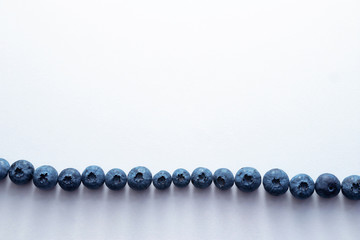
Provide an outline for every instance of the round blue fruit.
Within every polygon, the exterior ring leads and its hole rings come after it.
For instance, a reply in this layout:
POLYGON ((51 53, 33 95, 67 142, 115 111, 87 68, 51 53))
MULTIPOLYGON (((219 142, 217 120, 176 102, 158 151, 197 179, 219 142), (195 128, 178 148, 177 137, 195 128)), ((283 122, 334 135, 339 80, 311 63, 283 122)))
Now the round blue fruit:
POLYGON ((104 183, 105 181, 105 174, 102 168, 98 166, 94 165, 88 167, 83 171, 82 176, 82 182, 84 186, 92 190, 100 188, 104 183))
POLYGON ((319 176, 316 181, 315 185, 315 189, 318 195, 323 198, 330 198, 334 197, 338 195, 341 189, 341 185, 340 182, 336 176, 332 174, 328 173, 324 173, 319 176))
POLYGON ((0 158, 0 180, 3 180, 8 174, 9 168, 10 170, 10 165, 7 160, 6 160, 2 158, 0 158))
POLYGON ((202 189, 204 189, 210 186, 212 182, 212 172, 208 169, 203 167, 199 167, 194 170, 191 175, 191 181, 193 185, 197 188, 202 189))
POLYGON ((105 183, 108 188, 112 190, 119 190, 125 187, 125 186, 127 182, 127 178, 126 173, 122 170, 117 168, 113 168, 115 169, 112 169, 106 174, 105 179, 105 183))
POLYGON ((73 168, 67 168, 60 172, 58 179, 58 182, 61 188, 66 191, 73 191, 77 189, 78 189, 81 184, 81 175, 79 171, 73 168))
POLYGON ((293 196, 298 199, 304 199, 308 198, 313 194, 315 186, 313 179, 309 176, 305 174, 298 174, 291 179, 290 184, 290 191, 293 196))
POLYGON ((259 172, 254 168, 250 167, 245 167, 243 168, 242 168, 236 173, 235 178, 235 183, 236 185, 241 191, 246 192, 252 192, 259 188, 261 184, 261 176, 259 172))
POLYGON ((175 170, 172 176, 172 180, 175 186, 178 187, 182 188, 188 186, 188 185, 190 182, 190 174, 187 170, 180 168, 175 170))
POLYGON ((160 190, 164 190, 170 187, 170 186, 172 182, 172 178, 169 172, 165 171, 166 170, 162 170, 160 171, 154 175, 153 180, 153 184, 155 187, 156 188, 160 190))
POLYGON ((263 185, 266 191, 270 194, 274 196, 278 196, 286 193, 288 189, 289 185, 289 178, 288 176, 283 170, 275 168, 268 171, 264 176, 263 181, 263 185))
POLYGON ((234 176, 232 172, 229 169, 225 168, 220 168, 214 172, 213 179, 214 183, 216 187, 222 190, 226 190, 231 188, 234 184, 234 176))
POLYGON ((352 175, 345 178, 342 183, 342 192, 345 197, 351 200, 360 200, 360 176, 356 175, 352 175))
POLYGON ((130 170, 129 174, 128 175, 128 186, 134 190, 144 190, 148 188, 151 184, 152 180, 152 175, 149 169, 145 167, 141 166, 139 166, 130 170))
POLYGON ((58 174, 56 170, 56 169, 51 166, 47 165, 45 165, 37 168, 34 173, 33 180, 34 185, 38 188, 42 190, 48 190, 52 189, 56 186, 58 178, 58 174))
POLYGON ((13 183, 14 183, 18 185, 23 185, 28 183, 32 180, 34 172, 34 167, 29 161, 25 160, 18 160, 11 165, 9 171, 9 177, 13 183))

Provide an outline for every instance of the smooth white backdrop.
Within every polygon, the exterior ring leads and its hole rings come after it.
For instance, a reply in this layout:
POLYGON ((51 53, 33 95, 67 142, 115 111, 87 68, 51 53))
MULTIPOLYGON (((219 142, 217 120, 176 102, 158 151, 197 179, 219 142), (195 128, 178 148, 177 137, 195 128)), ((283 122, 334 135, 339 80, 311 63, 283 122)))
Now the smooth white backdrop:
MULTIPOLYGON (((284 169, 291 177, 300 172, 308 173, 315 179, 323 172, 335 173, 340 179, 352 174, 360 173, 360 1, 315 0, 306 1, 278 0, 243 1, 185 0, 181 1, 165 0, 74 0, 70 1, 40 0, 1 0, 0 6, 0 156, 12 162, 25 158, 37 166, 49 164, 60 170, 73 166, 81 171, 88 165, 97 164, 107 171, 116 166, 127 172, 134 166, 145 165, 154 173, 162 169, 172 172, 179 167, 191 170, 203 165, 213 171, 225 166, 235 172, 243 166, 254 166, 263 174, 274 166, 284 169)), ((152 187, 146 192, 133 192, 126 187, 122 192, 110 192, 106 188, 93 192, 83 188, 71 195, 58 189, 43 193, 31 185, 19 187, 7 180, 0 182, 0 229, 2 239, 286 239, 357 239, 360 233, 360 204, 346 200, 341 196, 326 201, 315 196, 306 201, 294 200, 289 192, 281 197, 271 197, 261 188, 253 194, 243 194, 235 188, 221 193, 214 186, 202 191, 189 188, 181 190, 172 187, 169 191, 159 192, 152 187)))

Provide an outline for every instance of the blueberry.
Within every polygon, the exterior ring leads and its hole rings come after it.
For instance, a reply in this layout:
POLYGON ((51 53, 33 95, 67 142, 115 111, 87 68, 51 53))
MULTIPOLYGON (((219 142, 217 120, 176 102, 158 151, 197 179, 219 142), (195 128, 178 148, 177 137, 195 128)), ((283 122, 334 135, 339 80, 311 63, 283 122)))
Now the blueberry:
POLYGON ((193 185, 197 188, 202 189, 204 189, 210 186, 212 182, 212 174, 210 170, 206 168, 202 167, 199 167, 194 170, 191 175, 191 181, 193 185))
POLYGON ((225 168, 221 168, 217 170, 216 170, 213 176, 213 180, 216 187, 222 190, 226 190, 231 188, 234 184, 234 176, 230 170, 225 168))
POLYGON ((49 190, 55 187, 57 183, 58 175, 56 169, 51 166, 47 165, 43 165, 45 166, 41 166, 36 169, 33 176, 33 182, 35 186, 42 190, 49 190))
POLYGON ((60 172, 58 179, 58 182, 61 188, 66 191, 73 191, 79 188, 79 187, 81 183, 81 175, 78 170, 77 170, 73 168, 67 168, 60 172))
POLYGON ((84 185, 86 187, 90 189, 97 189, 101 187, 104 183, 105 179, 105 174, 101 167, 94 165, 88 167, 83 171, 82 176, 82 182, 84 185))
POLYGON ((344 196, 351 200, 360 200, 360 176, 356 175, 352 175, 345 178, 342 183, 342 192, 344 196))
POLYGON ((336 196, 340 193, 341 186, 340 182, 337 177, 332 174, 328 173, 324 173, 319 176, 316 181, 315 185, 315 189, 317 193, 320 197, 327 198, 331 198, 336 196))
POLYGON ((187 186, 190 182, 190 174, 187 170, 180 168, 176 170, 175 170, 172 176, 172 180, 175 186, 182 188, 187 186))
POLYGON ((161 170, 161 171, 155 174, 153 178, 153 184, 157 189, 162 190, 169 188, 171 184, 172 180, 170 173, 164 170, 161 170))
POLYGON ((275 168, 270 170, 264 175, 263 182, 264 187, 267 192, 272 195, 275 196, 281 195, 287 192, 289 185, 289 180, 288 176, 283 170, 275 168))
POLYGON ((256 190, 261 184, 261 176, 259 172, 254 168, 250 167, 245 167, 243 168, 242 168, 236 173, 235 178, 235 183, 236 185, 241 191, 246 192, 252 192, 256 190))
POLYGON ((144 190, 148 188, 151 184, 152 180, 152 175, 149 169, 145 167, 141 166, 139 166, 130 170, 129 174, 128 175, 128 186, 134 190, 144 190))
POLYGON ((7 175, 10 168, 10 165, 7 160, 6 160, 2 158, 0 158, 0 180, 4 179, 7 175))
POLYGON ((23 160, 18 160, 12 164, 9 170, 9 177, 13 183, 17 184, 18 185, 23 185, 28 183, 32 180, 34 172, 34 167, 29 161, 23 160))
POLYGON ((293 196, 298 199, 304 199, 308 198, 313 194, 315 186, 313 179, 309 176, 305 174, 298 174, 291 179, 290 184, 290 191, 293 196))
POLYGON ((105 179, 105 183, 108 188, 112 190, 119 190, 125 187, 125 186, 127 182, 127 178, 126 173, 122 170, 117 168, 113 168, 115 169, 112 169, 106 174, 105 179))

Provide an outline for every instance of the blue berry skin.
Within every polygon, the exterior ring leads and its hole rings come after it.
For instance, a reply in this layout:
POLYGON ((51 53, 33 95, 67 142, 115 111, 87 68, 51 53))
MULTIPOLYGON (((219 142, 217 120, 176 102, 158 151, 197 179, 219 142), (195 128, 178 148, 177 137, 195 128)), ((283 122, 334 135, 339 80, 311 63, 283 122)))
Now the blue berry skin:
POLYGON ((181 188, 187 187, 190 182, 190 174, 187 170, 180 168, 175 170, 172 176, 172 180, 175 186, 181 188))
POLYGON ((221 190, 227 190, 231 188, 234 184, 234 176, 232 172, 228 169, 224 168, 219 168, 221 169, 216 170, 213 175, 213 179, 215 186, 221 190))
POLYGON ((291 179, 290 184, 290 191, 293 196, 298 199, 304 199, 308 198, 313 194, 315 186, 313 179, 309 176, 305 174, 298 174, 291 179))
POLYGON ((155 187, 156 188, 160 190, 164 190, 170 187, 170 186, 172 182, 172 178, 169 172, 165 171, 166 170, 161 170, 161 171, 155 174, 153 178, 153 184, 155 187))
POLYGON ((112 169, 106 174, 105 179, 105 183, 108 188, 112 190, 119 190, 124 188, 127 182, 127 178, 126 173, 122 170, 117 168, 113 168, 115 169, 112 169))
POLYGON ((191 177, 191 181, 193 185, 197 188, 202 189, 204 189, 210 186, 212 182, 212 173, 209 169, 202 167, 198 167, 192 172, 191 177))
POLYGON ((360 200, 360 176, 356 175, 352 175, 345 178, 342 183, 342 192, 345 197, 351 200, 360 200))
POLYGON ((331 198, 336 196, 340 193, 341 186, 340 182, 337 177, 332 174, 328 173, 324 173, 319 176, 316 181, 315 185, 315 189, 318 195, 323 198, 331 198))
POLYGON ((58 179, 58 182, 61 188, 66 191, 74 191, 79 188, 79 187, 81 183, 81 175, 79 171, 73 168, 67 168, 60 172, 58 179))
POLYGON ((81 180, 82 180, 83 185, 88 188, 94 190, 99 188, 104 184, 105 180, 105 174, 102 168, 98 166, 94 165, 90 166, 89 166, 83 171, 81 180))
POLYGON ((34 167, 29 161, 25 160, 18 160, 11 165, 9 171, 9 177, 13 183, 14 183, 18 185, 23 185, 28 183, 32 180, 34 172, 34 167))
POLYGON ((0 180, 3 180, 7 175, 10 168, 10 165, 7 160, 6 160, 2 158, 0 158, 0 180))
POLYGON ((274 196, 278 196, 286 193, 288 189, 289 185, 289 178, 288 176, 283 170, 275 168, 270 170, 264 175, 263 182, 264 187, 266 191, 270 194, 274 196))
POLYGON ((254 168, 250 167, 245 167, 243 168, 242 168, 236 173, 235 178, 235 183, 236 185, 241 191, 246 192, 252 192, 259 188, 261 184, 261 176, 259 172, 254 168))
POLYGON ((35 171, 33 177, 33 182, 36 187, 42 190, 48 190, 52 189, 56 186, 58 178, 58 174, 56 170, 56 169, 51 166, 47 165, 45 165, 38 167, 35 171))
POLYGON ((139 190, 144 190, 146 189, 151 185, 152 181, 152 175, 149 169, 145 167, 141 166, 139 166, 130 170, 130 171, 128 175, 128 184, 131 189, 141 191, 139 190))

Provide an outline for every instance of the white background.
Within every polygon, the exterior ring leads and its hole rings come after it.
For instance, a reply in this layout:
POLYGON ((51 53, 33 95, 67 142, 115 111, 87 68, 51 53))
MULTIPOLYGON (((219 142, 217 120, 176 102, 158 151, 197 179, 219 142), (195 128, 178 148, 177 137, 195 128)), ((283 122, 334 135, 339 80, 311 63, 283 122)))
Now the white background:
MULTIPOLYGON (((307 173, 315 179, 323 172, 335 173, 340 178, 360 173, 360 1, 313 0, 309 1, 275 0, 246 1, 240 0, 219 1, 209 0, 70 0, 59 1, 49 0, 1 0, 0 6, 0 155, 11 163, 19 159, 27 159, 37 166, 49 164, 60 170, 73 166, 81 171, 88 165, 98 164, 106 171, 116 166, 127 172, 134 166, 145 165, 154 173, 162 169, 172 172, 179 167, 191 170, 201 165, 213 171, 224 166, 235 172, 243 166, 253 166, 263 174, 273 167, 283 168, 291 177, 301 172, 307 173)), ((7 179, 0 183, 0 225, 1 239, 274 239, 354 239, 359 237, 360 203, 348 201, 341 195, 331 200, 324 200, 315 195, 307 201, 294 200, 289 192, 282 197, 271 197, 261 188, 253 194, 244 194, 235 188, 222 193, 213 187, 202 191, 190 187, 184 190, 172 188, 164 193, 153 188, 141 193, 126 189, 120 192, 110 192, 105 187, 97 191, 80 188, 76 193, 67 193, 59 189, 48 192, 37 190, 32 185, 16 186, 7 179)))

